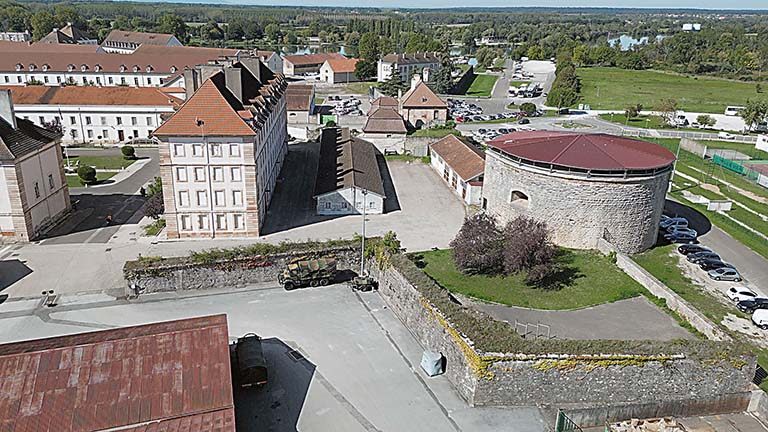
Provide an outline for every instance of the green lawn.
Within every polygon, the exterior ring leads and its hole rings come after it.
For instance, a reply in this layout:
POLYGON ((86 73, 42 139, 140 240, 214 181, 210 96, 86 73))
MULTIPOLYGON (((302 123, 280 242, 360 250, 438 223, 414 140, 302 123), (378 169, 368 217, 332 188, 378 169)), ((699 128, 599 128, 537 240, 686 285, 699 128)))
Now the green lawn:
POLYGON ((161 218, 161 219, 156 220, 149 224, 143 227, 144 235, 147 236, 157 236, 166 226, 166 220, 161 218))
POLYGON ((759 97, 756 91, 755 84, 703 77, 694 77, 648 70, 640 71, 611 68, 598 67, 594 68, 581 68, 576 71, 582 82, 581 102, 590 105, 592 109, 611 109, 624 110, 628 105, 639 103, 650 111, 662 98, 674 98, 678 101, 679 109, 686 111, 722 114, 728 105, 744 105, 747 99, 759 97))
POLYGON ((495 84, 499 77, 496 75, 478 74, 465 94, 468 96, 479 97, 490 97, 492 91, 495 84))
MULTIPOLYGON (((80 166, 92 166, 97 169, 110 169, 115 170, 127 167, 134 163, 136 160, 126 160, 120 155, 113 156, 113 155, 96 156, 86 155, 81 156, 74 156, 69 158, 70 165, 75 165, 79 159, 80 162, 80 166)), ((66 165, 66 158, 64 161, 66 165)))
POLYGON ((688 131, 706 133, 716 133, 722 130, 717 128, 717 124, 712 128, 705 129, 688 127, 674 127, 665 122, 660 116, 642 114, 628 120, 624 114, 614 113, 616 114, 599 114, 599 117, 604 120, 612 122, 619 125, 651 129, 664 129, 680 131, 688 131))
MULTIPOLYGON (((67 174, 66 176, 67 182, 67 186, 70 188, 83 187, 78 176, 75 174, 67 174)), ((97 172, 97 184, 114 176, 117 172, 97 172)))
POLYGON ((412 136, 429 137, 434 137, 441 138, 453 134, 451 135, 461 136, 461 132, 455 129, 420 129, 413 132, 412 136))
POLYGON ((645 289, 615 266, 610 259, 595 251, 564 250, 564 254, 561 258, 565 266, 575 273, 572 281, 561 289, 544 289, 525 285, 525 276, 521 274, 504 277, 495 277, 480 275, 466 275, 457 270, 453 262, 451 249, 419 253, 425 264, 424 271, 448 290, 476 298, 514 306, 519 306, 540 309, 556 310, 580 308, 634 297, 645 293, 645 289))
POLYGON ((371 81, 367 82, 358 82, 350 83, 346 84, 346 90, 348 93, 355 94, 367 95, 371 86, 375 87, 379 84, 375 81, 371 81))
POLYGON ((512 87, 518 88, 523 85, 528 85, 532 83, 529 81, 510 81, 509 83, 511 88, 512 87))

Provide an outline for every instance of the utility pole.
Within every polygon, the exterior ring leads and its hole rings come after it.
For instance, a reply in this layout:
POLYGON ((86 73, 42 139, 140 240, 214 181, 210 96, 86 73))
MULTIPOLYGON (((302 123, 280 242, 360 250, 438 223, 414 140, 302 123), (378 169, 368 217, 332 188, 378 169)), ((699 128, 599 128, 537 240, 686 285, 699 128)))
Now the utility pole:
POLYGON ((360 277, 364 276, 365 260, 365 238, 366 232, 365 234, 366 214, 366 200, 368 191, 362 188, 361 192, 363 196, 363 201, 362 206, 363 204, 362 215, 362 235, 361 254, 360 277))

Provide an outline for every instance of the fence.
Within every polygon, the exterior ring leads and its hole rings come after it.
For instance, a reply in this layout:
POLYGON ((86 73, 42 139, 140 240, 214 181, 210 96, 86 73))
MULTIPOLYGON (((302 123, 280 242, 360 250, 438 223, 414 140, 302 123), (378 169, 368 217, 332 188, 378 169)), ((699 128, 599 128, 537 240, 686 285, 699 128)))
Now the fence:
POLYGON ((583 430, 574 422, 560 409, 558 412, 555 429, 555 432, 583 432, 583 430))
MULTIPOLYGON (((682 131, 651 130, 641 129, 626 129, 622 128, 622 135, 628 136, 654 138, 686 138, 698 140, 722 141, 725 139, 718 136, 718 134, 698 132, 682 131)), ((757 137, 751 136, 735 135, 731 135, 728 141, 753 144, 757 142, 757 137)))

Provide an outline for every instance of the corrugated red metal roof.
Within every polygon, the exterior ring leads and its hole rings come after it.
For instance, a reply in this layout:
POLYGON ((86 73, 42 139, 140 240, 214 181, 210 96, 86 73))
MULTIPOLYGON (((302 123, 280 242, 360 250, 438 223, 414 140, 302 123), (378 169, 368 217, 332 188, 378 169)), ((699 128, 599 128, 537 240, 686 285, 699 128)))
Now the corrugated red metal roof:
POLYGON ((226 315, 204 317, 0 345, 0 431, 69 432, 93 431, 119 427, 138 432, 172 431, 200 431, 235 432, 226 315))
POLYGON ((768 164, 762 164, 746 163, 742 163, 744 166, 757 172, 763 175, 768 176, 768 164))
POLYGON ((674 154, 662 146, 652 143, 605 134, 580 134, 546 131, 534 131, 530 132, 515 132, 501 136, 489 142, 488 145, 523 159, 569 167, 592 170, 642 170, 659 168, 672 164, 675 159, 674 154))

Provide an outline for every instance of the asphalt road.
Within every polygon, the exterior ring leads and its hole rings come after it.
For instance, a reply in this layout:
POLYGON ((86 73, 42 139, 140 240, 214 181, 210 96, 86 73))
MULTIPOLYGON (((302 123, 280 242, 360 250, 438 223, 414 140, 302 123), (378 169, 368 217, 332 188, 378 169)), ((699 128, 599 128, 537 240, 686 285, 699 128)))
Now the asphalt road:
MULTIPOLYGON (((138 148, 137 152, 138 158, 149 158, 149 161, 129 177, 113 184, 105 184, 86 188, 82 187, 70 189, 71 200, 74 205, 73 213, 64 221, 47 233, 41 243, 46 244, 85 243, 107 243, 123 224, 137 222, 141 215, 136 213, 143 205, 146 199, 139 195, 140 188, 149 183, 159 174, 158 153, 156 148, 138 148), (113 221, 109 225, 106 221, 107 215, 112 215, 113 221)), ((102 155, 106 156, 121 155, 120 148, 98 149, 85 149, 75 148, 68 151, 70 156, 87 155, 102 155)))

